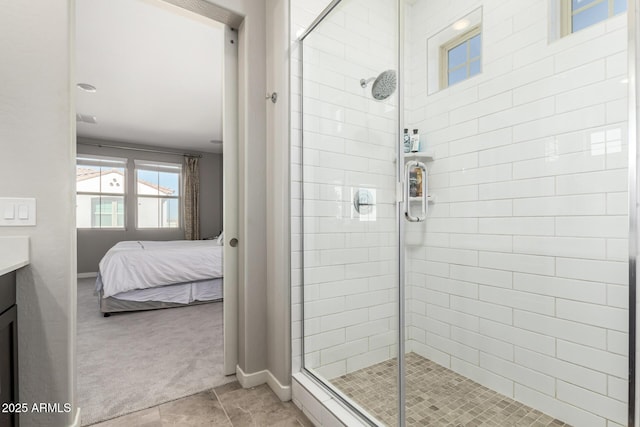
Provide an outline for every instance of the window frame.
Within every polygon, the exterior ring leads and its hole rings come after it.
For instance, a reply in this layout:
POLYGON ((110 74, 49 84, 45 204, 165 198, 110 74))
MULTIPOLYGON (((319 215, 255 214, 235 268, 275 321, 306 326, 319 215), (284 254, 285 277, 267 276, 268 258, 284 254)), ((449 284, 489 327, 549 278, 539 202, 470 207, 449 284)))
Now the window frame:
MULTIPOLYGON (((78 196, 94 196, 110 198, 118 197, 122 197, 123 203, 123 226, 112 226, 104 227, 100 226, 78 227, 77 222, 77 213, 76 216, 76 230, 94 230, 127 231, 127 215, 128 193, 127 189, 128 181, 128 159, 124 158, 87 154, 82 154, 78 153, 76 156, 76 171, 79 166, 89 166, 100 167, 111 166, 114 168, 123 169, 123 188, 122 193, 106 193, 101 191, 97 192, 87 191, 78 191, 76 183, 76 206, 78 196)), ((91 205, 91 221, 93 222, 94 211, 91 205)))
MULTIPOLYGON (((597 0, 581 8, 576 12, 573 11, 572 6, 572 0, 561 0, 561 38, 576 33, 573 30, 572 20, 574 15, 594 7, 602 3, 607 2, 608 7, 607 8, 608 12, 607 17, 603 20, 581 29, 580 31, 607 20, 615 16, 614 12, 615 0, 597 0)), ((628 0, 627 2, 627 9, 628 7, 628 0)))
MULTIPOLYGON (((447 41, 440 46, 440 90, 453 86, 449 84, 449 76, 448 78, 449 70, 448 55, 449 51, 470 40, 476 36, 480 35, 481 44, 479 60, 480 64, 480 73, 482 73, 482 62, 483 58, 482 49, 482 23, 473 26, 463 33, 447 41)), ((475 76, 467 76, 458 84, 475 76)), ((467 56, 467 60, 465 64, 469 64, 469 57, 467 56)))
POLYGON ((168 231, 183 230, 184 214, 183 195, 184 191, 183 165, 179 163, 164 162, 156 161, 142 160, 136 159, 134 162, 133 177, 134 175, 134 196, 136 201, 135 206, 135 230, 156 230, 168 231), (139 198, 167 200, 178 200, 178 223, 177 227, 141 227, 139 224, 139 198), (177 196, 155 195, 141 195, 138 191, 138 170, 148 171, 178 173, 178 185, 179 191, 177 196))

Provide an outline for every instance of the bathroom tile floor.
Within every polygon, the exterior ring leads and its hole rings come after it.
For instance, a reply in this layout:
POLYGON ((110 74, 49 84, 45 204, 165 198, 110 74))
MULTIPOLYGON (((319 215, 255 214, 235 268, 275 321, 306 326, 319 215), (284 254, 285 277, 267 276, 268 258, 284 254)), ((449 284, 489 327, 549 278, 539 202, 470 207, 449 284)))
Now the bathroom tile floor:
POLYGON ((281 402, 266 384, 248 389, 243 389, 237 381, 213 389, 110 420, 93 425, 93 427, 129 427, 208 426, 242 427, 255 426, 300 427, 312 427, 313 425, 303 413, 291 402, 281 402))
MULTIPOLYGON (((467 427, 490 426, 494 427, 513 426, 541 427, 546 426, 559 427, 569 425, 537 410, 515 401, 414 353, 409 353, 406 357, 407 385, 406 395, 407 409, 407 426, 438 426, 467 427)), ((392 426, 397 426, 397 407, 395 399, 397 387, 397 361, 392 359, 331 380, 332 384, 383 423, 392 426)))

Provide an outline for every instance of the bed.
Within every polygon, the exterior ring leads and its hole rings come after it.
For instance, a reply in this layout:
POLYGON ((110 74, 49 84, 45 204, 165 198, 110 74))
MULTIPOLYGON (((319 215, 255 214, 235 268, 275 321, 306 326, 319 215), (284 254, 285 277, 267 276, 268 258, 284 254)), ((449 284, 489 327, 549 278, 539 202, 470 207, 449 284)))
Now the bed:
POLYGON ((191 241, 181 240, 179 241, 125 241, 117 243, 107 252, 100 262, 96 286, 100 310, 107 317, 113 312, 133 311, 176 307, 220 301, 223 296, 223 247, 218 240, 205 240, 191 241))

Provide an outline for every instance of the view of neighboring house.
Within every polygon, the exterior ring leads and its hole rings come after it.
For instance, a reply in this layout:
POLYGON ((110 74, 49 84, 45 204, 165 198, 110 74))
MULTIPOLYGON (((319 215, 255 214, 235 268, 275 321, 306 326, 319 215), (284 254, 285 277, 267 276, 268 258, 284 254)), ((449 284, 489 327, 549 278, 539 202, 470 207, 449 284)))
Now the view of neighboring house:
MULTIPOLYGON (((84 166, 78 166, 76 170, 77 192, 77 228, 125 228, 125 205, 126 181, 124 168, 111 168, 84 166)), ((146 181, 138 177, 136 185, 138 228, 173 228, 178 227, 177 189, 173 189, 146 181)))

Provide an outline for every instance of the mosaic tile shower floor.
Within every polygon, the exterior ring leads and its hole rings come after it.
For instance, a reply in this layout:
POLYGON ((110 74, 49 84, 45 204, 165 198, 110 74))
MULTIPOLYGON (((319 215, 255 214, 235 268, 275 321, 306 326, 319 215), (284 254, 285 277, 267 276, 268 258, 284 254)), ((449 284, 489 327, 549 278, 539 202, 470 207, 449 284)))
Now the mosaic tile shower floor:
MULTIPOLYGON (((553 427, 570 426, 561 421, 489 389, 471 380, 414 353, 409 353, 406 357, 407 385, 407 409, 406 413, 408 426, 487 427, 517 426, 538 427, 549 426, 553 427)), ((332 384, 387 426, 397 426, 397 406, 394 398, 397 394, 397 360, 392 359, 331 380, 332 384)))

